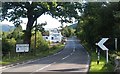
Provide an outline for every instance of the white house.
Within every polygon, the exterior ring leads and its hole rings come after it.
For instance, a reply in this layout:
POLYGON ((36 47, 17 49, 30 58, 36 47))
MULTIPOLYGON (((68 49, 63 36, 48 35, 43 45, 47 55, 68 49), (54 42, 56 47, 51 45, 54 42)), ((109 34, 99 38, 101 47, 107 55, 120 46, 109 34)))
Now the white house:
POLYGON ((49 31, 49 35, 47 36, 43 36, 44 39, 51 42, 61 42, 63 37, 61 34, 61 32, 56 28, 52 29, 47 30, 49 31))

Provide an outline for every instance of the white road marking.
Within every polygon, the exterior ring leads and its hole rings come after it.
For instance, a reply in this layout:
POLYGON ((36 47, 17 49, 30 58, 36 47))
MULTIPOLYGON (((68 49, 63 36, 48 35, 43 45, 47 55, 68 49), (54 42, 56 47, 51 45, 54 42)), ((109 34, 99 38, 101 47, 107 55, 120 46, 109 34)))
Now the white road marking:
POLYGON ((7 70, 5 69, 13 68, 18 66, 27 64, 33 62, 37 61, 36 60, 34 61, 29 61, 25 63, 25 62, 21 64, 18 64, 14 66, 15 65, 11 65, 6 68, 6 67, 1 69, 0 71, 7 70))
POLYGON ((73 51, 74 53, 75 51, 75 47, 73 51))
POLYGON ((72 55, 74 53, 69 54, 72 55))
POLYGON ((53 64, 57 63, 55 62, 52 63, 47 65, 39 69, 38 69, 35 71, 29 74, 34 74, 35 72, 39 72, 39 71, 44 69, 52 65, 53 64))
POLYGON ((38 61, 45 58, 48 58, 49 56, 41 58, 40 59, 34 60, 31 61, 31 60, 27 62, 23 62, 22 64, 12 65, 11 65, 6 68, 6 67, 1 69, 0 71, 6 70, 7 69, 16 67, 27 64, 38 61))
POLYGON ((75 46, 74 44, 74 48, 72 52, 73 53, 69 53, 71 54, 67 56, 63 58, 62 59, 62 60, 66 59, 72 55, 73 55, 73 54, 75 51, 75 46))
MULTIPOLYGON (((55 55, 59 54, 63 51, 62 50, 59 52, 52 55, 55 55)), ((62 49, 66 49, 67 47, 67 45, 64 45, 66 46, 62 49)))
MULTIPOLYGON (((51 66, 52 65, 56 63, 57 62, 53 62, 53 63, 47 65, 29 74, 34 74, 34 73, 44 69, 51 66)), ((63 60, 71 56, 69 55, 63 58, 61 59, 63 60)), ((62 53, 60 52, 57 53, 53 55, 56 55, 62 53)), ((75 50, 72 50, 74 51, 71 53, 72 55, 75 50)), ((65 47, 66 50, 67 46, 67 44, 65 47)))
POLYGON ((61 59, 63 60, 69 57, 71 55, 69 55, 63 58, 61 59))
MULTIPOLYGON (((21 64, 18 63, 17 65, 11 65, 7 67, 0 67, 0 71, 5 70, 11 68, 17 67, 18 66, 27 64, 33 62, 38 61, 42 59, 44 59, 49 57, 51 56, 48 56, 38 59, 32 61, 24 62, 21 64)), ((60 54, 62 51, 59 52, 52 55, 55 55, 60 54)), ((66 48, 68 46, 66 45, 64 48, 66 48)))
MULTIPOLYGON (((54 64, 57 62, 53 62, 54 63, 49 64, 29 74, 33 74, 34 72, 37 72, 46 68, 54 64)), ((73 52, 70 55, 66 56, 66 57, 62 58, 63 61, 65 59, 71 56, 75 52, 75 43, 73 42, 74 45, 73 52)), ((21 65, 27 64, 31 62, 35 62, 35 61, 41 60, 41 59, 38 59, 33 61, 29 61, 27 63, 21 64, 21 65)), ((56 55, 62 52, 59 52, 53 55, 56 55)), ((65 49, 67 46, 65 46, 65 49)), ((44 58, 47 58, 47 57, 44 57, 44 58)), ((12 66, 15 67, 15 66, 12 66)), ((43 58, 42 59, 43 59, 43 58)), ((18 66, 18 65, 17 65, 18 66)), ((11 68, 11 67, 10 67, 11 68)), ((8 69, 8 68, 7 69, 8 69)))
MULTIPOLYGON (((29 74, 34 74, 32 73, 37 72, 46 68, 51 66, 52 65, 56 63, 57 62, 53 62, 53 63, 47 65, 29 74)), ((63 60, 71 56, 69 55, 63 58, 61 59, 63 60)), ((59 53, 53 54, 56 55, 60 53, 62 52, 57 52, 59 53)), ((72 55, 75 50, 75 48, 71 54, 72 55)), ((66 45, 65 48, 67 47, 66 45)))

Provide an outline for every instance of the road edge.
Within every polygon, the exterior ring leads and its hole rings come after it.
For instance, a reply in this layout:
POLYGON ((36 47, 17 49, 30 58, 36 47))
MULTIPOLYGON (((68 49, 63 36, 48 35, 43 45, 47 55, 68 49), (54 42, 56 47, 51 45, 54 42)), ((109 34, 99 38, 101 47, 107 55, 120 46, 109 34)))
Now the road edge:
POLYGON ((24 61, 11 64, 3 66, 0 67, 0 70, 9 68, 14 67, 19 65, 23 65, 33 62, 46 58, 47 58, 54 55, 59 54, 61 53, 66 46, 66 43, 63 47, 63 48, 60 49, 57 53, 51 54, 47 56, 35 59, 31 59, 24 61))

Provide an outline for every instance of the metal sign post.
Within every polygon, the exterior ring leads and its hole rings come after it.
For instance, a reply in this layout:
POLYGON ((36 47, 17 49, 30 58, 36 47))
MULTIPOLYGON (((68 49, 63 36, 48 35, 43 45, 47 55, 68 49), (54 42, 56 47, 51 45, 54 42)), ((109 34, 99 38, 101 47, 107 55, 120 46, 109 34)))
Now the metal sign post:
POLYGON ((109 38, 103 38, 97 43, 95 44, 98 45, 102 50, 106 50, 106 63, 108 63, 108 51, 109 49, 103 45, 109 38))
POLYGON ((115 38, 115 50, 117 50, 117 38, 115 38))
POLYGON ((100 56, 100 51, 99 48, 97 52, 98 54, 97 64, 99 64, 100 56))
POLYGON ((106 50, 106 63, 108 63, 108 50, 106 50))

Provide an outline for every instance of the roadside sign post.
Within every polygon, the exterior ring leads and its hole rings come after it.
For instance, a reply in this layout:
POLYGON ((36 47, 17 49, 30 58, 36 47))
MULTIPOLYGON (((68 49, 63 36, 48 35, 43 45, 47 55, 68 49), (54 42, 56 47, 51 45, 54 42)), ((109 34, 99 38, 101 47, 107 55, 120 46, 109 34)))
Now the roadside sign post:
POLYGON ((108 50, 106 50, 106 63, 108 63, 108 50))
POLYGON ((106 50, 106 63, 108 63, 108 51, 109 49, 103 45, 109 38, 103 38, 97 43, 95 44, 98 45, 102 50, 106 50))
POLYGON ((97 52, 98 54, 97 64, 99 64, 100 56, 100 51, 99 48, 97 52))
POLYGON ((115 38, 115 49, 117 52, 117 38, 115 38))

